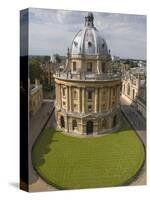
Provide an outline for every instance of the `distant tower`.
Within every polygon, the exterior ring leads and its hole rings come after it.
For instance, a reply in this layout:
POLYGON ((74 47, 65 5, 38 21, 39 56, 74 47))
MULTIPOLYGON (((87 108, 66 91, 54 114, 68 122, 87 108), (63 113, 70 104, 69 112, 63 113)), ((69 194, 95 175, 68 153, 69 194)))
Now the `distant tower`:
POLYGON ((74 38, 72 42, 71 47, 68 51, 67 56, 66 65, 63 71, 57 71, 55 76, 56 96, 55 112, 57 124, 58 128, 70 134, 87 135, 96 135, 107 132, 110 132, 119 127, 120 123, 120 96, 121 80, 120 75, 113 74, 112 69, 112 62, 110 52, 107 47, 105 40, 101 37, 98 31, 94 25, 94 17, 92 13, 88 13, 88 14, 85 18, 85 24, 84 28, 77 33, 74 38))

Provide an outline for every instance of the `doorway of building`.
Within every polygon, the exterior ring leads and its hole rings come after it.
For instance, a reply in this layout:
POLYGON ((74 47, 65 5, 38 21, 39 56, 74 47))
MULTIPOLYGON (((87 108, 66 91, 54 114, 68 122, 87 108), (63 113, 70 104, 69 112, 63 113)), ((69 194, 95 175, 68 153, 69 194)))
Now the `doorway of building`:
POLYGON ((65 128, 65 123, 64 118, 65 117, 61 116, 60 121, 61 128, 65 128))
POLYGON ((93 121, 88 121, 86 125, 86 131, 87 135, 93 134, 93 121))

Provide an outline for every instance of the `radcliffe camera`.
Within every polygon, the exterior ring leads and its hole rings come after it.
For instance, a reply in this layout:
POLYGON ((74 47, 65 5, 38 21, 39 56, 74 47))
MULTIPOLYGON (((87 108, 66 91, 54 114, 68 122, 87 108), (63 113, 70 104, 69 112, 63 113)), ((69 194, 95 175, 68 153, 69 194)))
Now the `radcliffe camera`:
POLYGON ((147 66, 146 55, 146 16, 142 15, 76 11, 31 8, 20 11, 20 91, 20 113, 21 117, 20 136, 20 188, 30 192, 67 190, 74 189, 111 187, 118 186, 146 185, 146 76, 147 78, 146 70, 147 66))

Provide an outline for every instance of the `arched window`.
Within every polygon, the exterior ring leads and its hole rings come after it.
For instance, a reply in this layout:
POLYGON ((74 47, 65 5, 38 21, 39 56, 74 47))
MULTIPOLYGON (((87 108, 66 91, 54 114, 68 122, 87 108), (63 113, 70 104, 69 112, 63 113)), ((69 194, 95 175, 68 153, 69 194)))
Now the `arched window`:
POLYGON ((127 91, 127 95, 130 95, 130 84, 128 83, 127 91))
POLYGON ((106 103, 104 101, 101 105, 101 108, 102 112, 105 112, 106 108, 106 103))
POLYGON ((92 91, 88 91, 88 100, 92 100, 92 91))
POLYGON ((77 128, 77 122, 78 121, 74 120, 72 122, 72 130, 76 130, 74 129, 77 128))
POLYGON ((92 63, 90 62, 88 63, 87 64, 87 72, 92 72, 92 63))
POLYGON ((65 128, 65 124, 64 117, 62 115, 60 119, 60 124, 61 128, 65 128))
POLYGON ((77 96, 77 91, 74 91, 73 94, 75 95, 73 95, 76 100, 77 96))
POLYGON ((88 105, 88 112, 91 112, 92 110, 92 105, 88 105))

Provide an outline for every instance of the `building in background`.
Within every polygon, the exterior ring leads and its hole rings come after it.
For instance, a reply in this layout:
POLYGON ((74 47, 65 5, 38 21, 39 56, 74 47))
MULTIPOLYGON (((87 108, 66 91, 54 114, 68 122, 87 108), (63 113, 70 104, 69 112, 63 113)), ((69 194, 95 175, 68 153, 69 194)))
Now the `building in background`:
POLYGON ((126 99, 129 105, 133 105, 135 109, 141 113, 144 118, 146 118, 146 73, 145 68, 137 67, 139 68, 134 68, 127 71, 122 75, 122 97, 126 99))
POLYGON ((35 80, 35 84, 30 84, 30 80, 29 83, 29 107, 30 115, 34 115, 39 109, 42 105, 43 101, 43 92, 42 83, 41 85, 37 79, 35 80))
POLYGON ((47 61, 43 63, 42 62, 40 66, 43 72, 42 75, 42 82, 44 85, 48 85, 54 87, 55 83, 54 78, 53 74, 54 75, 56 68, 56 63, 54 59, 52 61, 52 58, 49 62, 47 61))

